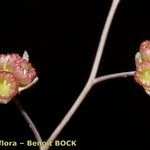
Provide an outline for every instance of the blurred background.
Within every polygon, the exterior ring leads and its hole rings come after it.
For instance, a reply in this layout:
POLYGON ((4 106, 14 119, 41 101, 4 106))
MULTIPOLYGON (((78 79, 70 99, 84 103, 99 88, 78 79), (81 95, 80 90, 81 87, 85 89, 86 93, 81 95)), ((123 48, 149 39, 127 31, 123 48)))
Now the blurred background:
MULTIPOLYGON (((0 2, 0 53, 19 53, 21 56, 26 49, 30 56, 30 61, 37 70, 39 80, 37 84, 31 88, 19 94, 17 97, 36 125, 44 140, 46 140, 64 116, 76 99, 83 88, 88 78, 98 45, 103 26, 111 4, 112 0, 93 0, 89 2, 85 0, 67 1, 58 1, 34 0, 10 1, 6 0, 0 2)), ((143 149, 149 148, 150 134, 150 98, 138 84, 134 81, 133 77, 128 77, 104 82, 95 86, 88 95, 85 100, 76 113, 58 137, 59 140, 77 140, 77 147, 53 147, 52 150, 75 150, 96 149, 96 148, 104 150, 110 148, 112 149, 135 148, 139 147, 143 149)), ((135 70, 134 58, 135 54, 138 50, 140 44, 143 40, 150 39, 150 29, 149 12, 150 4, 149 0, 129 1, 125 0, 121 0, 111 27, 108 37, 100 67, 99 66, 98 76, 113 73, 135 70)), ((23 142, 29 140, 35 140, 34 136, 12 100, 8 105, 0 105, 1 122, 0 120, 0 140, 23 142)), ((19 144, 18 147, 0 147, 0 149, 14 149, 26 150, 31 149, 35 150, 39 147, 28 147, 19 144)))

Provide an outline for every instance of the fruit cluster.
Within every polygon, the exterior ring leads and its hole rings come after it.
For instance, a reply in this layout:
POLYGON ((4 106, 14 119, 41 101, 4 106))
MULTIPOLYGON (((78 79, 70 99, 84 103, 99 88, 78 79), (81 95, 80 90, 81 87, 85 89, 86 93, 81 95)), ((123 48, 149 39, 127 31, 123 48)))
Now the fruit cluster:
POLYGON ((145 90, 147 93, 148 94, 150 95, 150 41, 146 40, 147 41, 142 42, 139 49, 139 52, 137 52, 135 57, 136 69, 134 77, 137 82, 141 85, 142 85, 145 90))
POLYGON ((21 57, 17 54, 0 54, 0 103, 7 103, 19 92, 19 88, 22 88, 27 86, 34 80, 36 76, 36 72, 35 68, 32 67, 31 63, 28 62, 28 54, 25 52, 23 56, 24 57, 21 57))

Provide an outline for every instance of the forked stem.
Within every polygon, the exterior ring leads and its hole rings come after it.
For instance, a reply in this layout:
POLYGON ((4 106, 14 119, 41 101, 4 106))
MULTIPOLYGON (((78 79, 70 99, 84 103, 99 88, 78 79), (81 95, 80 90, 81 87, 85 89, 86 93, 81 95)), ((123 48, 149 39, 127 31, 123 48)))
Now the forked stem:
MULTIPOLYGON (((87 95, 93 86, 104 81, 113 79, 118 78, 126 77, 134 75, 135 71, 128 71, 130 72, 125 72, 117 73, 106 75, 99 77, 95 78, 92 83, 91 85, 86 85, 84 89, 74 104, 68 112, 64 118, 60 123, 58 127, 56 128, 51 136, 47 142, 51 142, 55 140, 55 139, 58 135, 59 134, 61 129, 65 126, 70 119, 69 119, 75 112, 82 102, 81 99, 84 99, 87 95)), ((17 106, 24 118, 29 125, 29 126, 34 134, 36 139, 38 142, 42 142, 42 139, 36 128, 34 124, 26 112, 23 108, 23 107, 20 102, 16 99, 15 100, 16 106, 17 106)), ((44 146, 46 147, 40 147, 40 150, 45 150, 47 148, 48 150, 48 147, 44 146)))
MULTIPOLYGON (((66 115, 62 120, 60 123, 51 135, 47 141, 48 142, 53 142, 57 137, 63 128, 68 122, 73 115, 84 99, 92 88, 93 86, 97 84, 102 82, 103 81, 119 78, 125 77, 132 76, 134 75, 135 71, 128 71, 130 72, 125 72, 117 73, 106 75, 99 77, 95 78, 91 85, 89 85, 87 84, 84 89, 81 93, 80 95, 71 108, 66 115)), ((44 148, 43 146, 43 150, 48 150, 49 146, 45 146, 44 148)))
MULTIPOLYGON (((120 0, 113 0, 105 23, 100 40, 96 55, 94 61, 90 75, 88 80, 87 83, 77 99, 72 106, 60 123, 56 128, 48 139, 47 142, 52 142, 54 141, 65 126, 72 117, 73 115, 77 110, 89 92, 94 84, 94 80, 96 77, 97 73, 100 63, 101 58, 104 48, 106 41, 106 40, 111 23, 120 0)), ((43 150, 47 150, 51 147, 48 145, 46 145, 42 147, 43 150)))

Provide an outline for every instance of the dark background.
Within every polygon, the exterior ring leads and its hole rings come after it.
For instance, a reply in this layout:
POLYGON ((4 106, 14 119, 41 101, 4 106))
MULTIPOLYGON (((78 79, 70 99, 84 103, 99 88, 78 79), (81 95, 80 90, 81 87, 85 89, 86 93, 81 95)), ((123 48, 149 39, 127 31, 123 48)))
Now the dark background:
MULTIPOLYGON (((48 1, 42 0, 30 1, 26 0, 18 1, 17 0, 11 1, 0 1, 0 53, 18 53, 22 55, 24 50, 27 50, 30 56, 30 60, 35 68, 39 77, 38 83, 33 87, 23 92, 17 96, 24 107, 35 123, 44 140, 46 140, 72 105, 87 81, 92 65, 105 19, 111 4, 111 0, 94 0, 88 1, 84 0, 64 1, 48 1)), ((68 150, 100 149, 104 150, 109 148, 113 149, 136 148, 146 149, 146 145, 149 147, 150 135, 150 98, 138 84, 134 80, 132 76, 125 79, 117 79, 99 84, 94 87, 76 113, 58 137, 61 140, 77 140, 77 147, 55 147, 52 149, 68 150)), ((110 30, 99 70, 98 75, 102 75, 119 72, 135 70, 134 58, 135 54, 138 50, 139 45, 143 40, 150 39, 150 21, 149 16, 150 4, 149 0, 130 1, 122 0, 117 11, 110 30)), ((34 136, 13 102, 13 101, 6 105, 0 105, 0 112, 1 116, 0 127, 0 140, 24 142, 29 139, 35 140, 34 136)), ((17 148, 21 150, 26 149, 31 149, 36 150, 36 147, 27 147, 19 146, 17 147, 0 147, 0 149, 12 150, 17 148)))

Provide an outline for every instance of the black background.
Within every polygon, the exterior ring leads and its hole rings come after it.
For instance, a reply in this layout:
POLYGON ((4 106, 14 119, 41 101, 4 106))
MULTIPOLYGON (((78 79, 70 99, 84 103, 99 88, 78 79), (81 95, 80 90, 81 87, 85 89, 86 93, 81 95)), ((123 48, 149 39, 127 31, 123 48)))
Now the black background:
MULTIPOLYGON (((31 1, 26 0, 18 1, 17 0, 11 1, 0 1, 0 53, 16 53, 23 54, 23 50, 27 50, 30 56, 30 60, 37 71, 39 78, 38 83, 33 87, 23 92, 17 96, 24 107, 35 123, 45 141, 55 128, 76 99, 88 79, 98 44, 100 36, 109 8, 111 4, 111 0, 94 0, 88 1, 84 0, 64 1, 47 1, 43 0, 31 1)), ((67 150, 102 149, 103 150, 110 148, 112 149, 135 148, 139 147, 143 149, 149 148, 150 134, 150 100, 149 96, 145 94, 144 90, 134 81, 133 77, 129 77, 125 79, 117 79, 99 84, 94 87, 76 113, 58 137, 61 140, 77 140, 77 147, 55 147, 52 149, 67 150)), ((109 33, 100 68, 99 66, 98 76, 118 72, 135 70, 134 58, 135 54, 138 50, 139 45, 143 40, 150 39, 150 25, 149 16, 150 4, 149 0, 130 1, 122 0, 118 8, 109 33)), ((6 105, 0 105, 0 112, 1 116, 0 123, 0 140, 24 142, 29 139, 35 140, 34 136, 13 102, 13 101, 6 105)), ((0 149, 5 149, 10 150, 17 149, 31 149, 36 150, 36 147, 27 147, 20 146, 16 147, 0 147, 0 149)))

